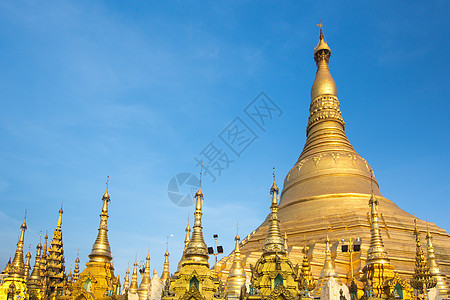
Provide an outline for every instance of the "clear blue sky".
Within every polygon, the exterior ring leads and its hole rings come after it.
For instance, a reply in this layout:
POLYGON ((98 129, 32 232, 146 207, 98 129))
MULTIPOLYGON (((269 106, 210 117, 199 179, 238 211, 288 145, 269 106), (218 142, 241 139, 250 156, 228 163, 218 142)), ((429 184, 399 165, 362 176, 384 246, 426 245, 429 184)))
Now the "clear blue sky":
POLYGON ((110 204, 109 237, 117 273, 122 279, 128 263, 132 264, 136 253, 141 261, 150 250, 151 266, 161 272, 166 236, 173 234, 169 241, 172 272, 180 258, 187 215, 192 217, 193 209, 175 206, 167 196, 168 181, 179 172, 199 173, 194 158, 212 141, 234 160, 214 183, 208 177, 204 179, 204 234, 208 244, 213 243, 212 234, 218 233, 227 254, 232 250, 236 221, 243 237, 257 227, 268 213, 272 166, 276 167, 280 187, 284 177, 296 161, 304 144, 311 88, 315 73, 313 50, 318 40, 317 22, 323 20, 325 37, 332 50, 330 68, 337 85, 348 137, 357 150, 373 167, 383 195, 409 212, 449 230, 449 96, 449 1, 299 2, 258 1, 170 2, 57 1, 42 2, 2 1, 0 5, 0 238, 0 268, 13 255, 25 209, 28 209, 26 247, 31 243, 33 258, 40 231, 54 231, 60 206, 64 205, 63 234, 67 269, 72 268, 78 248, 84 265, 96 236, 106 176, 110 176, 110 204), (221 143, 219 134, 237 117, 251 126, 257 139, 238 157, 221 143), (268 122, 264 132, 245 116, 244 109, 263 90, 283 112, 268 122))

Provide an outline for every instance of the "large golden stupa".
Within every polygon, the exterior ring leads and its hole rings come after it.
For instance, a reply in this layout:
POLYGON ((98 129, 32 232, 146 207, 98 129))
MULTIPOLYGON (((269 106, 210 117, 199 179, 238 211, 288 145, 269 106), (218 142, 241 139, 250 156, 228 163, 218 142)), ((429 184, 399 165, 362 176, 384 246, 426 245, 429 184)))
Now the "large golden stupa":
MULTIPOLYGON (((307 139, 300 157, 285 178, 279 209, 280 229, 287 234, 290 259, 295 263, 302 264, 302 247, 308 245, 313 275, 317 278, 323 265, 326 234, 330 237, 332 245, 332 256, 335 262, 338 275, 343 282, 348 282, 353 278, 360 280, 366 261, 370 238, 370 223, 368 203, 372 193, 379 199, 380 225, 384 243, 391 262, 395 267, 400 277, 409 280, 414 272, 415 256, 414 217, 400 208, 393 202, 382 195, 369 163, 357 153, 345 134, 345 123, 341 114, 336 85, 331 75, 328 64, 331 54, 330 48, 325 41, 321 27, 319 43, 313 52, 317 68, 316 76, 311 91, 310 113, 306 130, 307 139), (355 241, 361 247, 360 251, 350 252, 342 252, 342 245, 352 246, 350 240, 355 241)), ((269 217, 262 224, 242 241, 241 251, 246 271, 260 257, 269 224, 269 217)), ((428 223, 429 230, 434 242, 436 258, 443 274, 450 275, 450 235, 444 230, 432 223, 428 223)), ((223 259, 217 264, 221 276, 225 278, 232 263, 232 255, 223 259)), ((427 224, 419 219, 417 225, 420 232, 425 237, 427 224)))

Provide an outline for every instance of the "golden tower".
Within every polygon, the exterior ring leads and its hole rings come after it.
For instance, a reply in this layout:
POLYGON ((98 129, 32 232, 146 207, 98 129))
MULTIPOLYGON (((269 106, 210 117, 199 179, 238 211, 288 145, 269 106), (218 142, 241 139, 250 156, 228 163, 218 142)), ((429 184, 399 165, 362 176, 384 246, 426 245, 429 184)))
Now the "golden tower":
POLYGON ((42 299, 44 295, 43 294, 43 284, 42 279, 40 275, 40 263, 42 246, 40 241, 36 247, 37 251, 35 261, 35 266, 34 264, 33 270, 27 282, 28 295, 29 295, 30 300, 35 299, 42 299))
POLYGON ((250 299, 261 299, 269 297, 271 299, 293 299, 298 297, 298 283, 296 282, 298 270, 294 267, 289 258, 285 247, 285 243, 280 230, 278 215, 278 197, 279 190, 276 184, 274 175, 274 181, 270 191, 272 198, 270 209, 271 211, 269 219, 269 227, 267 235, 264 241, 263 253, 254 266, 250 266, 252 274, 250 290, 250 295, 246 296, 250 299))
POLYGON ((187 246, 189 243, 190 239, 190 235, 191 229, 189 223, 189 218, 188 221, 185 231, 186 233, 184 243, 184 248, 182 256, 179 262, 177 267, 177 271, 174 273, 176 274, 178 273, 185 259, 185 254, 187 246))
POLYGON ((47 253, 48 249, 47 247, 48 235, 47 232, 44 238, 44 245, 42 249, 42 255, 40 261, 40 274, 43 284, 43 290, 44 296, 46 295, 47 291, 48 275, 47 268, 47 253))
POLYGON ((30 267, 31 269, 30 264, 31 257, 30 248, 26 255, 26 259, 24 275, 26 280, 28 280, 28 278, 30 274, 30 267))
POLYGON ((313 277, 311 270, 311 268, 308 255, 309 247, 305 245, 302 250, 303 254, 303 259, 299 276, 299 287, 301 291, 304 295, 308 292, 313 290, 316 286, 316 282, 313 277))
POLYGON ((77 253, 77 257, 75 261, 75 266, 73 276, 73 281, 76 282, 79 278, 79 264, 80 262, 79 257, 79 253, 77 253))
POLYGON ((131 283, 129 289, 129 293, 132 294, 136 294, 138 290, 137 277, 137 261, 135 260, 134 264, 134 268, 133 270, 131 283))
POLYGON ((196 201, 194 216, 194 223, 192 235, 185 251, 185 257, 178 274, 174 277, 170 283, 170 289, 164 288, 162 299, 166 300, 171 299, 189 299, 194 296, 194 299, 204 299, 208 300, 213 299, 214 295, 218 287, 218 282, 213 279, 213 271, 209 269, 210 266, 208 260, 209 258, 206 244, 205 244, 202 231, 202 210, 203 194, 200 187, 195 195, 196 201))
POLYGON ((380 230, 378 218, 378 199, 372 194, 369 201, 370 213, 371 235, 369 248, 367 251, 367 257, 366 264, 362 270, 363 275, 362 280, 365 284, 365 289, 366 297, 370 297, 372 295, 366 295, 369 293, 378 298, 386 298, 399 297, 403 299, 409 299, 413 298, 412 289, 403 279, 399 278, 395 271, 395 267, 391 264, 386 250, 385 250, 380 230))
POLYGON ((122 294, 127 293, 129 288, 129 268, 128 266, 124 280, 123 288, 122 290, 122 294))
POLYGON ((413 275, 411 282, 412 287, 416 290, 418 294, 422 294, 424 289, 430 289, 436 286, 437 282, 437 279, 433 277, 430 273, 430 271, 426 261, 425 256, 422 249, 420 239, 420 233, 417 228, 416 221, 415 219, 415 228, 414 232, 416 243, 416 264, 415 271, 413 275))
POLYGON ((235 239, 235 245, 233 263, 226 281, 224 293, 229 298, 239 298, 241 294, 241 291, 246 282, 246 274, 242 264, 239 246, 240 238, 237 231, 235 239))
POLYGON ((16 249, 14 257, 8 269, 8 276, 4 280, 0 288, 0 300, 6 300, 11 297, 16 298, 20 298, 24 299, 27 294, 27 290, 25 274, 25 269, 24 262, 23 251, 25 232, 27 228, 26 223, 25 219, 20 227, 21 231, 18 243, 16 249))
POLYGON ((63 288, 65 277, 65 265, 62 235, 62 229, 61 231, 63 210, 62 207, 59 211, 59 215, 56 228, 53 234, 51 245, 47 258, 47 262, 48 284, 47 291, 48 295, 55 293, 55 295, 62 295, 63 288))
POLYGON ((436 279, 437 283, 436 287, 437 287, 439 295, 444 298, 449 297, 450 289, 446 282, 446 277, 441 272, 438 264, 436 260, 434 247, 432 243, 432 238, 427 225, 427 236, 426 234, 427 241, 427 264, 430 270, 430 274, 436 279))
POLYGON ((326 282, 330 277, 334 277, 337 278, 338 276, 333 259, 332 258, 330 246, 330 241, 328 235, 326 236, 325 245, 325 259, 322 270, 319 277, 316 288, 313 292, 313 294, 320 295, 322 287, 323 287, 326 282))
MULTIPOLYGON (((364 267, 370 240, 370 223, 367 214, 367 200, 371 195, 372 185, 374 195, 380 203, 380 228, 386 235, 384 245, 390 256, 391 263, 395 265, 400 277, 409 280, 414 270, 415 244, 410 237, 414 229, 412 223, 414 217, 401 209, 393 202, 382 195, 377 182, 371 175, 371 168, 367 161, 358 154, 346 136, 345 129, 346 124, 343 119, 337 94, 337 88, 329 69, 331 50, 324 38, 322 28, 320 28, 319 42, 314 51, 314 58, 317 68, 315 79, 311 89, 311 99, 309 107, 309 116, 306 131, 306 143, 298 159, 286 176, 281 196, 278 215, 281 223, 281 230, 287 233, 292 254, 290 258, 294 264, 302 262, 301 245, 308 244, 311 249, 311 262, 313 276, 318 277, 321 271, 322 259, 321 246, 328 230, 335 240, 348 239, 353 236, 361 238, 361 251, 353 254, 355 280, 360 280, 361 269, 364 267)), ((245 265, 254 264, 270 225, 270 214, 257 229, 243 239, 242 253, 245 265)), ((450 274, 450 234, 433 224, 428 226, 434 238, 436 260, 440 263, 443 274, 450 274)), ((351 268, 348 254, 337 251, 335 261, 340 280, 346 281, 351 268)), ((218 263, 218 269, 224 272, 220 275, 226 277, 233 256, 227 256, 218 263)), ((418 221, 418 228, 425 228, 425 221, 418 221)))
POLYGON ((169 263, 169 252, 167 247, 164 255, 165 257, 163 269, 163 271, 160 279, 163 284, 165 284, 166 280, 170 278, 169 263))
POLYGON ((9 257, 9 260, 6 266, 5 267, 5 268, 2 272, 2 274, 6 274, 6 275, 8 274, 11 263, 11 257, 9 257))
POLYGON ((143 273, 141 282, 137 291, 139 298, 139 300, 147 300, 147 299, 149 295, 149 290, 151 285, 150 270, 150 256, 148 252, 144 268, 144 273, 143 273))
POLYGON ((86 263, 86 268, 80 273, 79 278, 73 285, 73 290, 72 294, 73 298, 82 300, 83 298, 88 299, 110 299, 116 294, 120 284, 114 274, 114 269, 111 262, 112 258, 110 247, 107 234, 108 204, 110 202, 110 198, 107 187, 102 199, 103 204, 100 216, 100 225, 98 229, 98 234, 91 251, 89 255, 89 262, 86 263))

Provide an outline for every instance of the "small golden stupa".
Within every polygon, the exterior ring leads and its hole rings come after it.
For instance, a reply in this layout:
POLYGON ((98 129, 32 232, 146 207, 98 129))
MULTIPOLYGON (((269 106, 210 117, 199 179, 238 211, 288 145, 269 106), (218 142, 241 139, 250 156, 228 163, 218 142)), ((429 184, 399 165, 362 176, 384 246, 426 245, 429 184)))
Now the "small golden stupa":
POLYGON ((108 205, 110 201, 110 197, 108 193, 108 187, 102 198, 103 205, 100 217, 100 225, 98 230, 98 234, 91 251, 89 255, 89 262, 86 263, 86 268, 80 273, 77 281, 73 283, 73 289, 71 293, 71 298, 81 300, 100 299, 112 299, 114 295, 118 295, 120 283, 114 274, 114 269, 111 262, 112 258, 111 251, 107 235, 108 205))
POLYGON ((204 241, 202 229, 202 210, 203 194, 200 186, 195 196, 196 202, 194 216, 194 224, 192 234, 184 252, 180 269, 170 279, 166 280, 162 298, 164 300, 193 299, 213 299, 215 294, 219 288, 219 281, 214 278, 213 274, 213 270, 210 269, 208 252, 206 244, 204 241))

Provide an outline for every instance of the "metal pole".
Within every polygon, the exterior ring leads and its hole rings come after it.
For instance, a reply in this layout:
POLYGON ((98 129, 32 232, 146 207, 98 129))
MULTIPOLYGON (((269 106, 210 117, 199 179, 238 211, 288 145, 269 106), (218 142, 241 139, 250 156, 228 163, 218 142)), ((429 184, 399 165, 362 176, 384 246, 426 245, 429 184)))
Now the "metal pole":
POLYGON ((214 250, 215 262, 215 266, 217 263, 217 254, 218 256, 217 249, 217 238, 215 238, 215 246, 214 250))
POLYGON ((350 257, 351 273, 351 282, 353 279, 353 244, 352 237, 350 237, 350 257))

